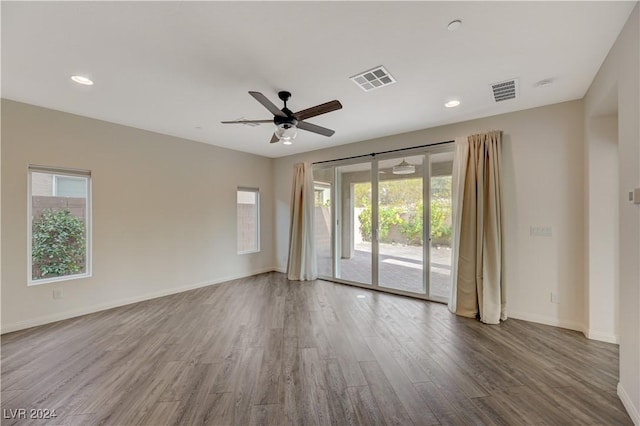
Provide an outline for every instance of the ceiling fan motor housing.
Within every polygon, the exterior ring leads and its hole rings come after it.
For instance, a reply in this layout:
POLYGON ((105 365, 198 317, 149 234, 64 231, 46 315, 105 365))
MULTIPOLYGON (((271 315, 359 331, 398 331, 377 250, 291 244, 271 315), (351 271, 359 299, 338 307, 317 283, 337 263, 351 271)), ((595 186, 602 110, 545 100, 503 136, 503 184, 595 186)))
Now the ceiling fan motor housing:
POLYGON ((291 93, 287 91, 278 91, 278 96, 284 103, 284 107, 281 111, 286 115, 286 117, 274 116, 274 123, 279 127, 284 129, 288 129, 297 126, 297 121, 294 116, 292 111, 288 109, 286 103, 291 98, 291 93))
POLYGON ((288 115, 285 117, 278 116, 274 116, 274 122, 276 126, 286 129, 296 126, 298 122, 292 115, 292 114, 289 110, 285 111, 286 108, 282 110, 288 115))

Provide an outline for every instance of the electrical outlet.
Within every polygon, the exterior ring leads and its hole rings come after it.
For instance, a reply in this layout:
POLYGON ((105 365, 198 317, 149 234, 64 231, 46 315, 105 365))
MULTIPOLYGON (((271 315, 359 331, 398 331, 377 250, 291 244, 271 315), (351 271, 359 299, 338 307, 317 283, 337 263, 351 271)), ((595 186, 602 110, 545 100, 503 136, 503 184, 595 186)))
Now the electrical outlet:
POLYGON ((559 303, 558 294, 555 292, 551 292, 550 295, 550 301, 553 303, 559 303))
POLYGON ((61 299, 63 298, 63 294, 62 289, 54 289, 53 292, 53 299, 61 299))

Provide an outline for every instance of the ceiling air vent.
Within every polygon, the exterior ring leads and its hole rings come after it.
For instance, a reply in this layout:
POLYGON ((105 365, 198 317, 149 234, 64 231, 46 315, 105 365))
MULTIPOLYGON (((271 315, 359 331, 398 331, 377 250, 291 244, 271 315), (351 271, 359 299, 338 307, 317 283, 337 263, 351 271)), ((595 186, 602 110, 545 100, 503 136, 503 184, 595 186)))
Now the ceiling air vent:
POLYGON ((499 102, 516 98, 517 93, 518 89, 518 79, 511 79, 511 80, 495 83, 491 85, 494 99, 495 102, 499 102))
POLYGON ((350 77, 351 80, 366 92, 382 87, 395 83, 396 81, 383 66, 380 66, 350 77))

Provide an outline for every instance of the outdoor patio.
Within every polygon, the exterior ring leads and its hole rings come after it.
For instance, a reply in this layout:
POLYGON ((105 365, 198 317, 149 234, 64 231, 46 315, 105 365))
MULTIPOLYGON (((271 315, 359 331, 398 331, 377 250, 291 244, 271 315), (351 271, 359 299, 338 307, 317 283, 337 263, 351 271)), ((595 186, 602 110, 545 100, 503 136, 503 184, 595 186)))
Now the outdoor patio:
MULTIPOLYGON (((423 274, 422 255, 423 247, 386 244, 380 243, 380 257, 379 280, 380 286, 409 292, 424 293, 423 286, 423 274)), ((449 299, 450 289, 451 257, 450 247, 432 247, 431 254, 430 297, 449 299)), ((349 259, 341 259, 338 277, 347 280, 367 284, 371 284, 371 242, 360 242, 355 245, 354 256, 349 259)), ((329 275, 331 260, 327 253, 318 253, 318 267, 321 275, 329 275)))

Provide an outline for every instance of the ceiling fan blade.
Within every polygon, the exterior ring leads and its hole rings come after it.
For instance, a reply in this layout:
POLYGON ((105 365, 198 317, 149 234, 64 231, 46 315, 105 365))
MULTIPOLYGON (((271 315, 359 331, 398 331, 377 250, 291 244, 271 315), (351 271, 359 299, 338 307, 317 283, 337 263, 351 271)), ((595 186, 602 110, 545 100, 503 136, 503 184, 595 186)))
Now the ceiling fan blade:
POLYGON ((299 121, 300 121, 323 114, 337 110, 342 109, 342 105, 337 99, 332 101, 328 102, 294 113, 294 117, 299 121))
POLYGON ((279 142, 279 138, 277 137, 275 133, 274 133, 271 139, 270 143, 275 143, 279 142))
POLYGON ((242 124, 257 123, 255 124, 264 123, 273 123, 273 122, 272 118, 271 120, 242 120, 224 121, 220 122, 223 124, 242 124))
POLYGON ((253 91, 249 91, 249 94, 253 97, 266 108, 275 116, 286 117, 286 114, 281 111, 280 109, 261 93, 253 91))
POLYGON ((298 121, 297 128, 319 134, 329 137, 333 135, 335 131, 324 127, 305 122, 298 121))

